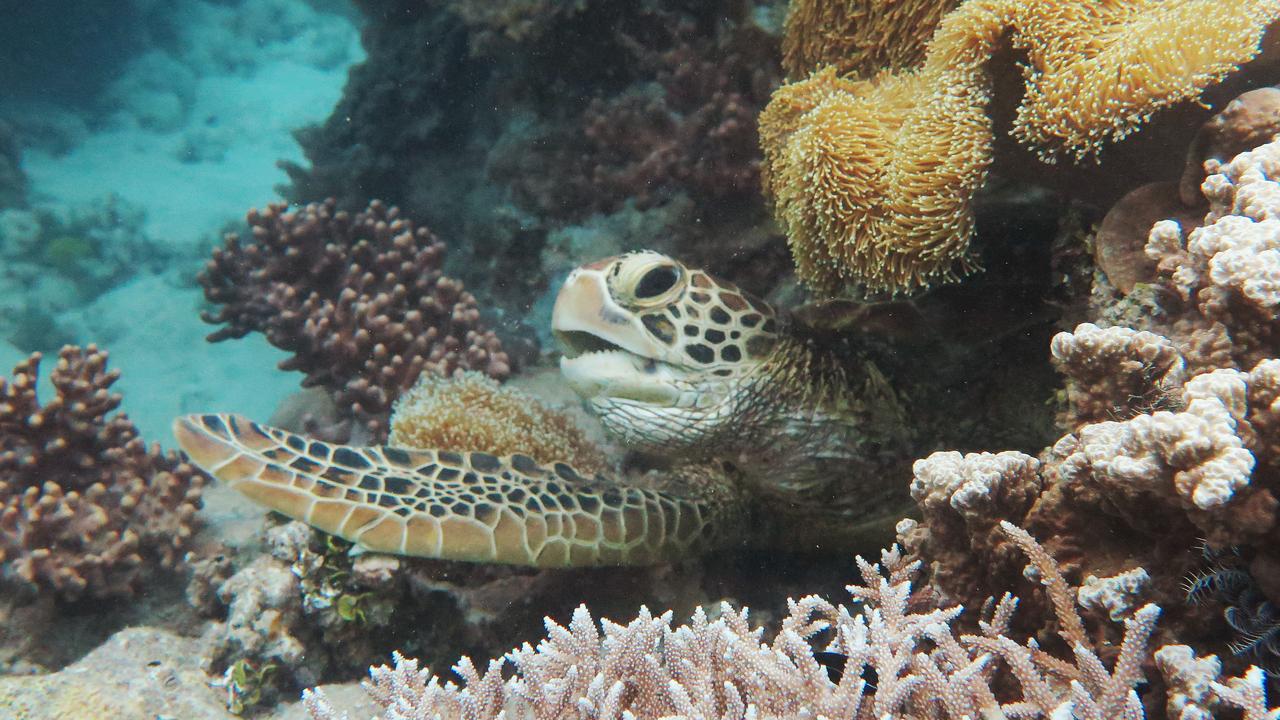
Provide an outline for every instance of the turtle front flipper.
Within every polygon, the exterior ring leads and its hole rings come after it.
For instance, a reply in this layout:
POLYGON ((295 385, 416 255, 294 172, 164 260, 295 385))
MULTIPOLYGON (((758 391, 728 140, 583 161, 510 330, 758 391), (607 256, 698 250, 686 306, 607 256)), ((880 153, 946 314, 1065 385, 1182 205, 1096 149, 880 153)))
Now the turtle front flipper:
POLYGON ((714 548, 741 531, 742 506, 736 495, 716 486, 703 497, 687 497, 584 478, 563 462, 545 467, 522 455, 499 457, 487 453, 404 449, 392 447, 353 448, 312 440, 226 413, 179 417, 172 428, 180 446, 198 466, 264 506, 373 551, 444 559, 549 567, 642 564, 678 559, 714 548))

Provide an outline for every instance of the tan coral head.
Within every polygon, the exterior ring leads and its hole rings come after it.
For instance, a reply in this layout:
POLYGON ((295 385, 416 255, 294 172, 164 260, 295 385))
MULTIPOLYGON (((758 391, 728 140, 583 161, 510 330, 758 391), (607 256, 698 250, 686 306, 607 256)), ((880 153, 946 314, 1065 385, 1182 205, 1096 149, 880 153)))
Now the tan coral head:
POLYGON ((644 251, 613 257, 579 267, 570 274, 556 299, 551 328, 565 349, 560 368, 567 383, 588 400, 609 398, 665 407, 684 406, 693 399, 700 378, 728 379, 742 376, 767 355, 777 337, 773 309, 736 288, 657 252, 644 251))

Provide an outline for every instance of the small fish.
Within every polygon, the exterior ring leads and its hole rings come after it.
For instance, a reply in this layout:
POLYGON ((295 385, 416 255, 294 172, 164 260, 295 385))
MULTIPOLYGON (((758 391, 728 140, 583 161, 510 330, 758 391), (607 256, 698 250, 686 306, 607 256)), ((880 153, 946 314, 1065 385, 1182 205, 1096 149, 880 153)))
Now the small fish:
MULTIPOLYGON (((819 664, 827 669, 829 679, 834 683, 838 684, 842 678, 848 662, 848 658, 845 654, 831 651, 820 651, 814 653, 814 658, 819 664)), ((862 678, 867 684, 867 690, 874 691, 878 680, 875 670, 869 666, 865 666, 862 673, 862 678)))
POLYGON ((821 665, 827 669, 829 679, 834 683, 839 683, 843 675, 848 660, 847 656, 841 653, 826 651, 820 651, 814 653, 815 660, 821 665))

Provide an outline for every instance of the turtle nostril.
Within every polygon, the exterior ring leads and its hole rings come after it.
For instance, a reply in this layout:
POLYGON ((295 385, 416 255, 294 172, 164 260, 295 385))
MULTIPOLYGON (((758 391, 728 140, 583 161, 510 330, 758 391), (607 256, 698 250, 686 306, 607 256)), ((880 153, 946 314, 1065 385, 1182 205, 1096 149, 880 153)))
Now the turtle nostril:
POLYGON ((646 359, 644 365, 644 371, 649 374, 655 373, 657 369, 656 361, 652 359, 646 359))

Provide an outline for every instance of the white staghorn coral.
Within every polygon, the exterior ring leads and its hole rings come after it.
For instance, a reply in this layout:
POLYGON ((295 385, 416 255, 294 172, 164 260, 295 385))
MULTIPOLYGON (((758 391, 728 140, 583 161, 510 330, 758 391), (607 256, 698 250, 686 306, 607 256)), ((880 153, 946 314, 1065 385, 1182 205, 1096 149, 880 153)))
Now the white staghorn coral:
MULTIPOLYGON (((1004 522, 1001 530, 1030 558, 1056 609, 1062 636, 1073 650, 1072 662, 1050 657, 1032 640, 1023 645, 1007 636, 1016 601, 1007 594, 994 608, 980 635, 955 636, 952 625, 963 608, 912 610, 908 603, 916 562, 908 562, 894 547, 876 565, 857 558, 864 584, 848 588, 862 612, 812 596, 788 602, 789 612, 771 642, 763 642, 763 629, 749 627, 747 612, 723 605, 715 619, 699 609, 689 624, 672 627, 670 611, 656 618, 645 609, 627 626, 604 621, 598 628, 585 608, 579 608, 566 628, 547 619, 548 636, 535 648, 527 644, 488 664, 483 674, 465 657, 454 669, 465 684, 446 683, 397 653, 393 667, 374 667, 366 687, 388 720, 520 718, 529 720, 686 718, 690 720, 766 720, 772 718, 900 718, 907 720, 977 718, 1142 718, 1142 708, 1135 692, 1159 609, 1148 604, 1129 617, 1118 658, 1110 670, 1090 647, 1070 588, 1047 553, 1023 530, 1004 522), (818 659, 813 642, 819 633, 830 634, 826 652, 845 660, 836 672, 818 659), (1009 674, 1021 690, 1020 697, 998 697, 991 685, 999 672, 1009 674), (508 660, 515 668, 503 677, 508 660)), ((1220 684, 1215 671, 1197 700, 1242 707, 1250 720, 1269 719, 1259 673, 1220 684)), ((303 695, 313 719, 336 720, 340 717, 317 690, 303 695)))

